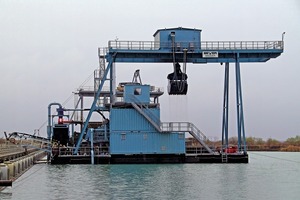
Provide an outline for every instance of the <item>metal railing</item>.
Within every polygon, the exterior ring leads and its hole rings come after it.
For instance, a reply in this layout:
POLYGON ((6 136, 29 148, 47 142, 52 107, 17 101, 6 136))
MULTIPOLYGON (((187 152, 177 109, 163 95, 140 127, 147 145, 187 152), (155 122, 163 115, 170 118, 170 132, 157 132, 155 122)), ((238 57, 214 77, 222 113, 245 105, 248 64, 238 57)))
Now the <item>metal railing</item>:
MULTIPOLYGON (((81 86, 78 88, 77 89, 78 92, 85 91, 94 91, 94 86, 81 86)), ((164 92, 164 88, 163 87, 159 87, 151 86, 150 89, 150 93, 155 92, 153 93, 158 92, 158 93, 160 92, 164 92)), ((110 92, 110 87, 108 86, 103 86, 102 91, 103 92, 110 92)), ((117 89, 119 88, 116 88, 116 92, 124 92, 117 89)))
POLYGON ((218 50, 243 50, 254 49, 252 50, 259 49, 257 50, 263 49, 267 50, 268 49, 283 49, 283 42, 281 41, 207 41, 205 42, 201 42, 201 49, 218 50))
POLYGON ((160 120, 153 112, 137 99, 134 95, 130 95, 131 103, 134 108, 141 114, 154 126, 156 130, 160 132, 160 124, 161 124, 160 120))
MULTIPOLYGON (((52 153, 59 156, 72 156, 74 151, 75 147, 55 147, 53 148, 52 149, 52 153)), ((94 156, 104 156, 109 155, 109 148, 107 147, 101 147, 97 146, 93 148, 94 152, 94 156)), ((78 153, 74 156, 90 156, 92 148, 90 147, 81 147, 83 148, 79 148, 78 153)))
POLYGON ((174 131, 175 132, 194 132, 198 134, 200 139, 203 140, 208 140, 208 139, 204 134, 204 133, 199 130, 193 123, 187 122, 164 122, 162 123, 161 124, 161 130, 164 132, 174 131))
MULTIPOLYGON (((78 88, 77 89, 78 92, 83 91, 94 91, 94 86, 81 86, 78 88)), ((102 91, 107 92, 111 91, 110 90, 109 86, 103 86, 102 91)))
MULTIPOLYGON (((204 41, 200 42, 175 42, 175 50, 180 50, 184 48, 191 50, 201 49, 202 50, 262 50, 279 49, 283 49, 284 45, 283 41, 204 41)), ((108 45, 108 49, 131 50, 150 50, 148 51, 163 49, 173 49, 171 42, 162 43, 164 42, 150 41, 109 41, 108 45)), ((104 47, 106 53, 108 50, 104 47)))
POLYGON ((191 147, 187 146, 186 149, 186 154, 191 154, 189 155, 194 154, 194 155, 201 154, 206 154, 208 153, 206 149, 203 147, 197 146, 199 147, 191 147))
POLYGON ((101 58, 105 57, 106 53, 107 55, 108 49, 109 48, 105 47, 103 48, 98 48, 98 54, 99 58, 101 58))
POLYGON ((160 127, 162 132, 188 132, 204 147, 209 153, 213 153, 213 150, 205 144, 208 139, 193 123, 187 122, 163 122, 160 127))

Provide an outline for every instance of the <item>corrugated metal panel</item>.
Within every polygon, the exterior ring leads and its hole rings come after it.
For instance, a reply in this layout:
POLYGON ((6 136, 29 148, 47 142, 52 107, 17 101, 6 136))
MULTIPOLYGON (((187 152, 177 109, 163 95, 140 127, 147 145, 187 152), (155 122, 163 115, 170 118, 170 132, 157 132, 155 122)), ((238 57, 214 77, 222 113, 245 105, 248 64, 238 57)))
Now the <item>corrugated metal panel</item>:
POLYGON ((172 154, 185 153, 185 141, 184 134, 180 133, 169 133, 147 132, 112 132, 110 135, 110 153, 113 154, 172 154))
MULTIPOLYGON (((155 128, 139 113, 134 109, 132 108, 121 109, 119 108, 117 109, 112 109, 110 113, 110 130, 113 131, 155 131, 155 128)), ((159 120, 160 110, 156 108, 150 108, 151 111, 159 120)))

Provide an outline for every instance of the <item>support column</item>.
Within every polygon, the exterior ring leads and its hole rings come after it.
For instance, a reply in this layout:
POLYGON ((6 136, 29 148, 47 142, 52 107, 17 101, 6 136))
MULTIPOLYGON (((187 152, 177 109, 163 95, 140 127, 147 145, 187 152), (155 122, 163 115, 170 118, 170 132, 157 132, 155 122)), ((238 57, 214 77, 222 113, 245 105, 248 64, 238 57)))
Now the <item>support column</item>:
POLYGON ((116 94, 116 73, 115 64, 114 61, 111 65, 110 76, 110 103, 112 106, 115 102, 116 94))
POLYGON ((91 151, 91 164, 94 164, 94 143, 93 139, 94 135, 94 130, 95 129, 91 128, 90 137, 91 151))
POLYGON ((83 95, 81 95, 79 96, 80 104, 80 122, 81 122, 80 126, 80 130, 82 130, 83 126, 83 122, 84 124, 83 119, 83 110, 84 104, 83 99, 83 95))
POLYGON ((237 53, 236 56, 236 79, 236 96, 237 114, 237 123, 238 141, 238 150, 246 152, 246 144, 245 131, 244 124, 243 105, 242 94, 241 81, 240 68, 239 57, 239 53, 237 53), (242 144, 243 142, 243 146, 242 144))
POLYGON ((78 140, 74 151, 74 155, 76 155, 77 154, 79 149, 84 135, 87 130, 88 124, 93 112, 97 109, 97 101, 100 96, 100 94, 107 76, 108 75, 108 71, 112 68, 112 63, 114 62, 113 57, 114 59, 114 55, 111 59, 110 57, 109 63, 105 71, 104 76, 98 89, 90 110, 86 118, 84 125, 78 138, 78 140))
POLYGON ((228 146, 228 117, 229 103, 228 105, 229 99, 229 64, 227 61, 225 64, 225 70, 224 85, 224 89, 223 106, 223 114, 222 131, 222 148, 227 148, 228 146))

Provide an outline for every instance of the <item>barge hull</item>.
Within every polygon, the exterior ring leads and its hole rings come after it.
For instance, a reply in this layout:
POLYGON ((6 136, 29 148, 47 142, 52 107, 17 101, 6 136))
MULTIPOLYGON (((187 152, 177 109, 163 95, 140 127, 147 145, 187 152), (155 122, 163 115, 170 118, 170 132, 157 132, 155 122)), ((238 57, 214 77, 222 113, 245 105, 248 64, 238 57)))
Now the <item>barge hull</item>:
MULTIPOLYGON (((94 163, 97 164, 169 164, 192 163, 196 164, 199 163, 248 163, 248 154, 239 154, 227 155, 227 162, 225 162, 221 155, 209 155, 211 154, 203 155, 187 155, 183 154, 175 155, 177 154, 172 155, 166 154, 161 155, 153 154, 138 154, 134 155, 114 155, 98 157, 94 157, 94 163)), ((91 156, 75 156, 69 155, 71 156, 63 156, 55 157, 51 160, 51 164, 91 164, 91 156)))

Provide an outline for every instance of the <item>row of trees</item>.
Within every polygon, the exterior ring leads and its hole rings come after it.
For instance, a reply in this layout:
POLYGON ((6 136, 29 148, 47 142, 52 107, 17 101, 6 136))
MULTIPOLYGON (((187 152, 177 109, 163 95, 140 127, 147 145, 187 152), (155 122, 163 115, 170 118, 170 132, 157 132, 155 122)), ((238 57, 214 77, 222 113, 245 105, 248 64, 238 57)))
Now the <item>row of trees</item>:
MULTIPOLYGON (((298 134, 297 136, 289 138, 288 139, 284 141, 280 141, 272 138, 265 140, 261 138, 253 137, 247 137, 246 140, 247 145, 249 150, 262 150, 281 151, 300 151, 300 137, 298 134)), ((237 145, 238 141, 238 138, 236 137, 233 137, 229 138, 229 144, 232 145, 237 145)), ((218 142, 214 142, 215 145, 221 145, 221 141, 216 141, 218 142)))
MULTIPOLYGON (((261 138, 253 137, 248 137, 246 138, 246 142, 248 150, 257 151, 295 151, 300 152, 300 136, 298 135, 299 136, 291 137, 284 141, 281 141, 271 138, 265 140, 261 138)), ((221 140, 220 140, 214 139, 216 140, 210 140, 206 141, 209 146, 212 146, 216 148, 221 148, 222 144, 221 140)), ((194 138, 187 138, 186 143, 186 145, 192 147, 196 147, 200 145, 194 138)), ((228 142, 230 147, 231 146, 236 146, 238 143, 238 138, 236 137, 230 137, 228 142)))

